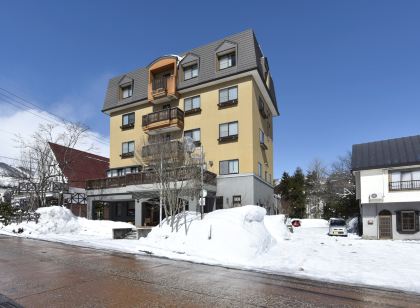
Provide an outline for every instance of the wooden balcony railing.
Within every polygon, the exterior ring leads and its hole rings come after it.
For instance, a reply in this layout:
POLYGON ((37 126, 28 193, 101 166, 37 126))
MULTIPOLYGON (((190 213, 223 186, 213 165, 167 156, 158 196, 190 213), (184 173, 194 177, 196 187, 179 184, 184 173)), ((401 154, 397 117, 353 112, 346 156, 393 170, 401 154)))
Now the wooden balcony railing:
POLYGON ((410 181, 399 181, 389 182, 389 191, 394 191, 413 190, 420 190, 420 180, 414 180, 410 181))
POLYGON ((179 140, 170 140, 172 141, 167 141, 152 143, 143 146, 142 149, 142 157, 145 158, 162 154, 165 156, 168 155, 173 155, 173 153, 184 152, 184 144, 179 140))
MULTIPOLYGON (((131 185, 154 184, 156 180, 156 175, 152 172, 142 172, 138 173, 129 174, 124 176, 112 177, 97 179, 90 180, 86 181, 86 190, 102 189, 115 188, 125 187, 131 185)), ((212 185, 216 185, 216 174, 208 171, 204 171, 204 183, 212 185)))
POLYGON ((142 120, 142 124, 143 128, 148 126, 151 124, 163 121, 177 119, 182 121, 183 123, 184 119, 184 112, 180 109, 176 107, 166 109, 148 114, 147 115, 143 115, 142 120))

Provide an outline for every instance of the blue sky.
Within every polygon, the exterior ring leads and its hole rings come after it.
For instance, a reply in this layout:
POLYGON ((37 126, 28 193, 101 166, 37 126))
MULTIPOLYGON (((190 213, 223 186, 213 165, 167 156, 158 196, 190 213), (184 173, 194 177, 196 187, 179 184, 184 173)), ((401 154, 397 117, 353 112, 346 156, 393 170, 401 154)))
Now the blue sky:
MULTIPOLYGON (((105 136, 109 135, 108 118, 100 112, 108 78, 144 66, 160 55, 184 51, 248 28, 253 28, 265 54, 269 57, 270 67, 275 83, 281 116, 274 121, 275 151, 275 176, 279 178, 284 170, 293 171, 297 165, 305 169, 315 157, 327 163, 351 149, 351 144, 420 133, 420 1, 355 0, 349 1, 296 0, 284 1, 208 1, 201 4, 197 1, 82 1, 1 1, 0 6, 0 86, 7 89, 60 115, 85 122, 94 130, 105 136)), ((14 113, 13 108, 0 103, 3 113, 14 113)))

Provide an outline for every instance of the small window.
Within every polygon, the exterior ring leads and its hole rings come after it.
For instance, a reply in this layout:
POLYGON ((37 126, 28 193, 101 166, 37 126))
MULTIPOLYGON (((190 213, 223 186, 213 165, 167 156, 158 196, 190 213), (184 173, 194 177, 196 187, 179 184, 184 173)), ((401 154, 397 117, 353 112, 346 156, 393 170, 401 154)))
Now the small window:
POLYGON ((260 128, 259 141, 260 139, 260 144, 265 144, 265 137, 264 133, 260 128))
POLYGON ((195 143, 199 143, 201 140, 201 133, 200 129, 195 129, 193 130, 189 130, 184 132, 184 137, 188 137, 192 138, 195 143))
POLYGON ((201 96, 196 96, 192 97, 184 99, 184 111, 187 112, 192 111, 199 110, 201 106, 200 97, 201 96))
POLYGON ((230 104, 237 103, 238 97, 238 90, 237 86, 235 86, 233 87, 227 88, 219 90, 219 105, 230 104))
POLYGON ((121 86, 121 95, 123 99, 127 98, 132 96, 132 85, 130 84, 131 85, 127 85, 121 86))
POLYGON ((221 55, 218 56, 219 70, 222 70, 231 67, 236 66, 236 52, 232 52, 227 54, 221 55))
POLYGON ((241 206, 241 195, 236 195, 232 197, 233 201, 233 207, 236 207, 241 206))
POLYGON ((262 165, 259 161, 258 163, 258 175, 261 179, 262 177, 262 165))
POLYGON ((220 124, 219 126, 219 141, 228 140, 238 139, 238 122, 231 122, 229 123, 220 124))
POLYGON ((135 119, 135 114, 134 112, 132 113, 126 114, 122 116, 122 128, 125 128, 134 127, 135 119))
POLYGON ((184 80, 188 80, 194 78, 198 76, 198 64, 195 64, 188 66, 184 68, 184 80))
POLYGON ((231 174, 235 174, 239 173, 239 160, 226 160, 224 161, 220 161, 219 164, 219 173, 222 175, 231 174))
POLYGON ((134 202, 129 202, 127 208, 127 216, 135 216, 135 206, 134 202))
POLYGON ((134 156, 134 145, 135 145, 134 141, 129 141, 131 142, 126 142, 122 143, 122 157, 130 157, 134 156))
POLYGON ((416 216, 415 218, 416 213, 413 211, 402 211, 401 214, 401 230, 404 231, 415 231, 415 224, 416 216))

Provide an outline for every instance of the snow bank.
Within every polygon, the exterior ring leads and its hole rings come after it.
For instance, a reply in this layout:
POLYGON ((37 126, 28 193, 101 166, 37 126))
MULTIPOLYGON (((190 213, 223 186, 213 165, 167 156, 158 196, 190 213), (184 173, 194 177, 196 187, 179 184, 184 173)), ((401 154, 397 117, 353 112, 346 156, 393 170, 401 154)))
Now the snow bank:
POLYGON ((32 221, 19 224, 9 224, 11 225, 1 227, 1 230, 9 232, 17 231, 19 228, 23 228, 24 232, 20 235, 41 238, 53 237, 55 235, 63 235, 67 234, 76 235, 87 235, 95 237, 108 238, 112 238, 112 228, 132 228, 133 225, 121 222, 105 221, 94 221, 74 216, 70 210, 64 207, 58 206, 52 206, 50 207, 39 208, 36 212, 40 214, 40 217, 38 223, 32 221))
POLYGON ((329 227, 329 223, 327 220, 321 219, 300 219, 301 224, 301 228, 322 228, 329 227))
POLYGON ((178 227, 176 232, 171 232, 170 226, 165 222, 161 228, 155 227, 147 237, 148 238, 140 239, 140 244, 163 251, 155 251, 158 255, 164 251, 170 251, 175 253, 188 255, 215 261, 222 261, 226 264, 231 264, 251 260, 258 255, 265 253, 276 242, 265 226, 264 221, 266 210, 257 206, 249 205, 241 207, 219 210, 206 214, 202 221, 200 216, 190 212, 185 215, 181 214, 176 217, 178 227), (186 235, 184 219, 187 223, 188 232, 186 235))
POLYGON ((278 242, 280 242, 286 239, 290 239, 290 232, 288 229, 285 224, 285 215, 272 215, 268 216, 265 216, 264 220, 264 224, 267 229, 275 240, 278 242))

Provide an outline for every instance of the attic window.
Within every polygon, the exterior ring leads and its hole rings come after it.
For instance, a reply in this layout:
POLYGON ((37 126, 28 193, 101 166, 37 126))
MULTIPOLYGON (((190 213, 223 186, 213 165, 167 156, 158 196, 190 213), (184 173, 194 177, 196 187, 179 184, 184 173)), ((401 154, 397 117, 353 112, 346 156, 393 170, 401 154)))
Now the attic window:
POLYGON ((184 68, 184 80, 188 80, 194 78, 198 76, 198 64, 196 63, 185 67, 184 68))
POLYGON ((219 70, 222 70, 231 67, 236 66, 236 52, 234 51, 230 51, 232 52, 222 54, 218 54, 218 60, 219 70))
POLYGON ((129 84, 121 86, 121 95, 122 99, 128 98, 132 96, 132 84, 129 84))

